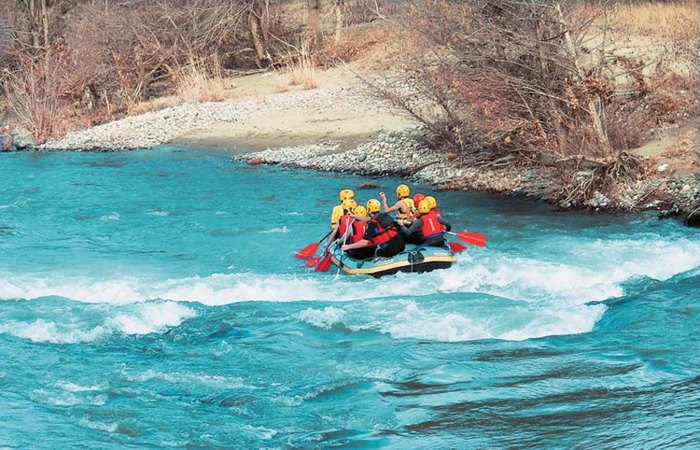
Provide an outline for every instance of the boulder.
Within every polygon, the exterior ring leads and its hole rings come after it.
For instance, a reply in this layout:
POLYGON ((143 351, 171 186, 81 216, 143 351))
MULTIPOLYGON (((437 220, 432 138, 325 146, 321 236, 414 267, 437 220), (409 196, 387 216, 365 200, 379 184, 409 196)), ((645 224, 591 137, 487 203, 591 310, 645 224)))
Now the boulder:
POLYGON ((700 203, 696 203, 693 210, 687 215, 685 221, 686 225, 693 227, 700 227, 700 203))
POLYGON ((0 135, 0 151, 3 152, 7 152, 14 151, 15 149, 14 138, 12 134, 7 134, 5 135, 0 135))

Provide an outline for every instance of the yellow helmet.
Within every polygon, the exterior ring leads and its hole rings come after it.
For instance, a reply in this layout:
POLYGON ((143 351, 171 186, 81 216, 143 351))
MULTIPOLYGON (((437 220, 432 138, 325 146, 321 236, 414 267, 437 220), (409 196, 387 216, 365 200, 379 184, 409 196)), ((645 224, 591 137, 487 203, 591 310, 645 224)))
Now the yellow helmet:
POLYGON ((429 206, 430 204, 430 209, 437 208, 437 203, 436 199, 432 196, 426 196, 421 203, 424 201, 428 202, 429 206))
POLYGON ((355 195, 353 191, 349 189, 344 189, 340 191, 339 195, 339 199, 342 201, 348 199, 352 199, 356 196, 355 195))
POLYGON ((366 206, 367 213, 372 213, 379 212, 381 209, 381 203, 376 199, 371 199, 367 201, 366 206))
POLYGON ((398 198, 404 198, 409 197, 410 193, 410 189, 407 185, 403 184, 400 184, 396 189, 396 194, 398 198))
POLYGON ((424 214, 426 214, 430 212, 432 208, 431 207, 431 202, 427 199, 429 198, 425 198, 419 203, 418 208, 419 213, 424 214))
POLYGON ((352 212, 357 206, 357 202, 353 199, 347 199, 343 200, 342 205, 343 210, 352 212))
POLYGON ((367 214, 367 209, 363 206, 360 205, 356 207, 354 211, 354 215, 360 217, 365 217, 367 214))

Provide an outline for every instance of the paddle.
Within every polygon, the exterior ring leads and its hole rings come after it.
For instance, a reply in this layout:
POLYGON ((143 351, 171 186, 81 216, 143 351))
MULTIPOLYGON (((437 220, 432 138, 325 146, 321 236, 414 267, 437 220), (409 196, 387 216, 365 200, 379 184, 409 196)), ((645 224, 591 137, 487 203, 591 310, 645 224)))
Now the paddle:
POLYGON ((463 251, 467 249, 467 247, 457 242, 449 242, 449 246, 451 251, 454 253, 458 253, 463 251))
POLYGON ((331 265, 331 255, 329 252, 326 257, 316 266, 315 271, 324 272, 328 271, 331 265))
POLYGON ((334 230, 330 230, 323 238, 321 238, 318 242, 309 244, 301 250, 295 254, 295 257, 302 259, 306 259, 310 258, 314 255, 318 248, 321 242, 329 236, 334 230))
POLYGON ((447 234, 454 235, 464 242, 468 243, 475 246, 484 247, 487 241, 487 236, 476 232, 468 232, 463 232, 456 233, 452 232, 447 232, 447 234))
POLYGON ((311 267, 316 266, 319 262, 321 258, 321 256, 317 256, 319 257, 315 257, 307 261, 305 264, 306 267, 311 267))

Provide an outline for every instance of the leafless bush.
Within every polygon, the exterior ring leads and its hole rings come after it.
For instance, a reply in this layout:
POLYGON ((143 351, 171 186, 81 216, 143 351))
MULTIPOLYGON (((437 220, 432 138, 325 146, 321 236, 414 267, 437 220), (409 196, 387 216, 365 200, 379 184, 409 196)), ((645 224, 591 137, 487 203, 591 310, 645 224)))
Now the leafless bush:
POLYGON ((613 83, 606 72, 603 43, 585 53, 582 45, 592 38, 594 24, 600 23, 603 11, 590 8, 579 8, 571 2, 552 2, 536 0, 482 0, 464 4, 437 0, 422 2, 410 15, 411 26, 427 39, 423 56, 409 55, 415 62, 407 64, 405 82, 413 87, 418 96, 411 103, 428 102, 427 113, 415 114, 415 108, 410 111, 453 148, 464 151, 487 151, 495 155, 513 151, 525 154, 550 153, 559 158, 581 153, 597 158, 614 157, 618 150, 610 144, 607 128, 609 124, 606 108, 613 90, 613 83), (595 62, 584 61, 596 55, 595 62))
POLYGON ((46 60, 27 57, 23 57, 18 60, 19 68, 15 71, 5 70, 5 88, 10 107, 15 116, 15 120, 31 132, 36 142, 41 143, 45 142, 47 138, 59 131, 59 123, 61 115, 61 104, 58 94, 60 90, 60 82, 56 67, 50 64, 46 60))

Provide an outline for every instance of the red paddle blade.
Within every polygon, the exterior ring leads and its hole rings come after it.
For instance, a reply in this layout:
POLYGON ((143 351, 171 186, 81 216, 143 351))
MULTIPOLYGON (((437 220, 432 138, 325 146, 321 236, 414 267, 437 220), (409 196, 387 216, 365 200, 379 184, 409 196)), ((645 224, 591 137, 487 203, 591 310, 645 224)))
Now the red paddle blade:
POLYGON ((467 247, 459 243, 455 242, 450 242, 449 245, 450 248, 453 253, 458 253, 463 251, 467 249, 467 247))
POLYGON ((315 271, 324 272, 328 271, 331 265, 331 256, 330 254, 327 256, 316 266, 315 271))
POLYGON ((307 261, 305 264, 306 267, 311 267, 316 266, 319 262, 321 258, 320 255, 319 257, 315 257, 307 261))
POLYGON ((320 244, 318 243, 313 243, 308 245, 298 252, 295 256, 296 257, 300 259, 306 259, 310 258, 314 255, 318 248, 320 244))
POLYGON ((468 243, 475 246, 482 247, 486 245, 487 241, 487 237, 482 234, 474 232, 461 232, 457 233, 457 237, 464 242, 468 243))

